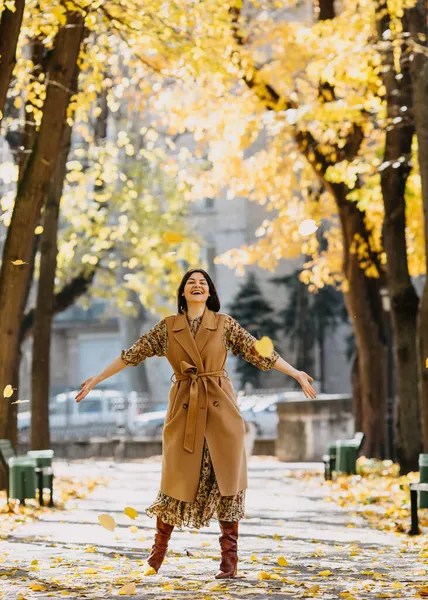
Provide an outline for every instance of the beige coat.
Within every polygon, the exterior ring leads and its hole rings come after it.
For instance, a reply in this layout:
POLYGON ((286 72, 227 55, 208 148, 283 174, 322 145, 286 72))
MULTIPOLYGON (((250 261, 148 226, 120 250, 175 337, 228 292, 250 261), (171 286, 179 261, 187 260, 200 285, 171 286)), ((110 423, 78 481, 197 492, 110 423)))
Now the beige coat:
POLYGON ((232 383, 224 369, 227 353, 222 341, 222 336, 226 315, 214 312, 206 308, 196 336, 192 336, 185 314, 177 314, 166 318, 168 329, 168 351, 166 356, 174 370, 163 434, 163 455, 161 491, 171 497, 184 501, 195 501, 201 467, 204 438, 206 438, 220 492, 224 496, 231 496, 247 487, 247 468, 244 441, 245 425, 238 407, 236 396, 232 383))

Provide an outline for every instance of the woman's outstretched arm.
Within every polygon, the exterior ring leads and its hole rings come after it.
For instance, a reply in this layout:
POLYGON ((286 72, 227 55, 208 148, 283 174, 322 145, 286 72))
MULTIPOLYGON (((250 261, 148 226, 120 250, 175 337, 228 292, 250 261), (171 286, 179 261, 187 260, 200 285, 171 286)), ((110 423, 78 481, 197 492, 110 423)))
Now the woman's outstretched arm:
POLYGON ((281 357, 279 357, 273 366, 273 368, 290 376, 294 378, 301 386, 304 393, 307 398, 316 399, 316 392, 311 383, 313 382, 313 378, 303 371, 299 371, 287 362, 281 357))
POLYGON ((84 381, 81 385, 82 388, 76 396, 75 398, 78 403, 86 397, 86 396, 96 385, 121 371, 127 366, 125 362, 119 356, 115 359, 99 374, 95 376, 90 377, 84 381))
POLYGON ((81 385, 82 389, 78 393, 75 398, 78 403, 86 397, 86 396, 97 384, 121 371, 127 366, 136 366, 148 358, 156 355, 161 357, 166 355, 168 346, 168 336, 166 320, 162 318, 151 330, 144 334, 129 348, 122 351, 119 357, 115 359, 98 375, 86 379, 81 385))

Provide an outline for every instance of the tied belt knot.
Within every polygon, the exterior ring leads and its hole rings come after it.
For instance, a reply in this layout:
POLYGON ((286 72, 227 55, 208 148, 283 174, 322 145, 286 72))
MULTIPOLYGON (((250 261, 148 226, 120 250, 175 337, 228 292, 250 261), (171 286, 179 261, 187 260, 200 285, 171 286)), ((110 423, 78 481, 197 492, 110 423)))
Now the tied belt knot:
MULTIPOLYGON (((190 379, 190 391, 184 438, 184 449, 193 454, 195 442, 197 419, 199 403, 199 390, 198 379, 201 379, 205 388, 205 396, 207 396, 207 382, 210 377, 228 377, 227 371, 223 369, 209 372, 200 372, 197 366, 189 364, 185 361, 181 361, 181 373, 173 373, 170 380, 174 383, 184 380, 190 379), (175 381, 171 378, 175 376, 175 381)), ((205 408, 203 405, 201 408, 205 408)))

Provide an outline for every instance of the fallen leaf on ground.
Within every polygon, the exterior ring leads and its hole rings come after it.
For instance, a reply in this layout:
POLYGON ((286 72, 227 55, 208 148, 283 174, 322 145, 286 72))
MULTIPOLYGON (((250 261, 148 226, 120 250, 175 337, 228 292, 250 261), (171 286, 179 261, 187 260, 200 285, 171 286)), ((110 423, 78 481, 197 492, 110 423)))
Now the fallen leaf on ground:
POLYGON ((121 595, 135 595, 136 593, 136 586, 135 582, 132 582, 125 585, 121 588, 119 589, 118 594, 121 595))

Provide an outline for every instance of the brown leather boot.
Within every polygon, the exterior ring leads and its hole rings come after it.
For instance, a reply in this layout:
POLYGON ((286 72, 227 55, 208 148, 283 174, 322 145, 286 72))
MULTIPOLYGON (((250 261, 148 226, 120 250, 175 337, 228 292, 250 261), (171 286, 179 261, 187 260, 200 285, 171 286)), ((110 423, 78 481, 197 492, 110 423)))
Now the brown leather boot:
POLYGON ((155 540, 149 557, 147 560, 148 564, 158 572, 159 569, 165 557, 167 551, 169 539, 174 528, 174 526, 165 523, 157 516, 156 525, 157 532, 155 535, 155 540))
POLYGON ((219 538, 222 558, 219 571, 215 576, 216 579, 229 578, 235 578, 237 574, 238 557, 237 553, 238 541, 238 521, 232 522, 223 521, 219 520, 219 522, 222 534, 219 538))

